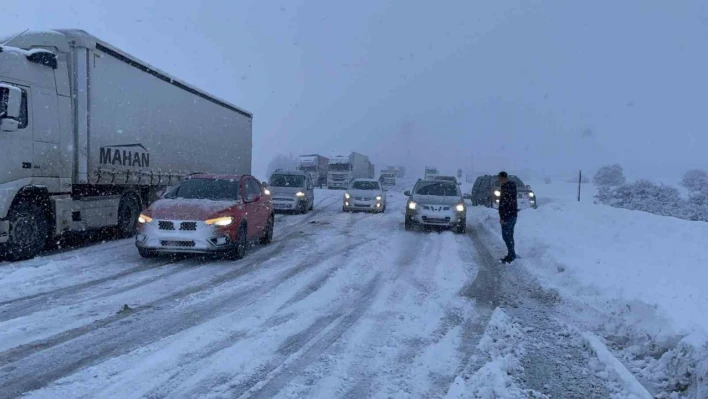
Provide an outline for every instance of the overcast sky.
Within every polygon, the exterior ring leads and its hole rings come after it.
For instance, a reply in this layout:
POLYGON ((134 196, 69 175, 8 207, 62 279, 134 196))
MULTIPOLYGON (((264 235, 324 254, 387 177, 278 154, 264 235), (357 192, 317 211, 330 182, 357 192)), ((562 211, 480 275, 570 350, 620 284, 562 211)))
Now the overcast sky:
POLYGON ((675 174, 692 167, 708 168, 708 133, 706 126, 708 83, 708 4, 705 0, 541 1, 470 1, 363 0, 354 2, 322 0, 187 1, 177 0, 67 1, 26 0, 0 2, 1 36, 26 29, 80 28, 180 78, 254 113, 254 173, 262 173, 275 153, 325 153, 356 151, 369 155, 378 166, 401 163, 421 169, 426 163, 450 172, 460 167, 486 171, 531 169, 546 174, 570 173, 580 168, 591 170, 604 163, 620 162, 631 176, 642 177, 675 174))

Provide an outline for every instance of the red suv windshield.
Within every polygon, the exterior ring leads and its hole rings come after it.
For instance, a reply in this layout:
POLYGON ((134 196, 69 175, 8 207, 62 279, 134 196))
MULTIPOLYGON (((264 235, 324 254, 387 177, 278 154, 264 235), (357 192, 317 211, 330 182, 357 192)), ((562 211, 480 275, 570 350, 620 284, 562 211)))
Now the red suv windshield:
POLYGON ((219 201, 224 200, 236 200, 240 198, 240 181, 236 180, 206 179, 191 179, 183 182, 165 196, 165 198, 174 199, 178 198, 191 199, 206 199, 219 201))

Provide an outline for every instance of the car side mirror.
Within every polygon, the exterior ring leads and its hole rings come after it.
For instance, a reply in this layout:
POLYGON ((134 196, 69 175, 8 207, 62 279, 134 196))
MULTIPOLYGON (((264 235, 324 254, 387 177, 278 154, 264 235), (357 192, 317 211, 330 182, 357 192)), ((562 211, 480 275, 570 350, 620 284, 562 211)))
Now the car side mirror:
POLYGON ((411 196, 411 192, 409 191, 405 191, 404 194, 405 196, 409 196, 409 197, 411 196))
POLYGON ((20 122, 19 122, 22 97, 22 90, 14 86, 0 83, 0 131, 13 132, 18 130, 20 122))

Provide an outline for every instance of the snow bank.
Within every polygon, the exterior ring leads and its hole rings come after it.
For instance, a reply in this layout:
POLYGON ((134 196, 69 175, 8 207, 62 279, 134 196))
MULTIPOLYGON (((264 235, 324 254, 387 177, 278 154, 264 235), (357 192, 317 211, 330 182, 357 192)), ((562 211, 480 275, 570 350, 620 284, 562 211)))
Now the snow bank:
MULTIPOLYGON (((705 286, 708 281, 708 252, 705 247, 708 236, 708 224, 683 220, 587 203, 578 203, 555 201, 536 210, 527 210, 520 213, 516 231, 517 252, 523 257, 522 263, 543 277, 546 281, 575 296, 589 297, 619 298, 629 303, 636 300, 657 307, 660 314, 672 321, 673 327, 683 332, 708 331, 708 291, 705 286)), ((498 217, 494 211, 480 208, 471 208, 470 213, 496 234, 500 235, 498 217)))
POLYGON ((447 393, 445 399, 488 399, 543 398, 547 396, 531 390, 522 389, 515 384, 512 375, 517 374, 521 369, 520 359, 524 353, 522 342, 522 332, 518 324, 514 322, 498 307, 493 313, 485 332, 477 347, 478 353, 473 359, 473 363, 482 364, 479 368, 467 377, 457 376, 453 384, 447 393))
MULTIPOLYGON (((708 236, 708 223, 694 222, 594 204, 584 199, 579 204, 564 187, 549 197, 541 198, 539 209, 521 211, 516 230, 517 253, 522 257, 513 267, 525 267, 538 276, 542 284, 557 289, 568 302, 589 305, 597 311, 596 315, 584 315, 603 322, 595 331, 608 338, 610 347, 624 359, 631 371, 642 376, 661 392, 679 392, 686 389, 697 389, 708 381, 700 381, 700 371, 706 367, 701 360, 708 357, 708 254, 706 243, 708 236), (684 368, 688 373, 679 373, 684 368)), ((471 224, 480 224, 499 237, 498 250, 503 253, 497 211, 483 208, 470 208, 468 212, 471 224)))

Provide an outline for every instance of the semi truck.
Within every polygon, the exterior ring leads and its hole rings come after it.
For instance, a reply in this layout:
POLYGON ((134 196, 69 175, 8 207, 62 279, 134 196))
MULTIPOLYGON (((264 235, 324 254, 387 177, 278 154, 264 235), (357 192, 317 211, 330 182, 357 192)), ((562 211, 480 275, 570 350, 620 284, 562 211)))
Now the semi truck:
POLYGON ((310 174, 312 179, 315 184, 321 187, 327 185, 327 176, 329 160, 328 158, 317 154, 313 154, 309 155, 301 155, 299 158, 299 164, 298 169, 310 174))
POLYGON ((252 114, 186 83, 83 31, 77 30, 50 30, 46 31, 29 31, 0 40, 0 172, 0 250, 7 260, 31 259, 53 239, 65 233, 110 227, 123 237, 133 236, 141 210, 168 188, 192 173, 233 174, 250 174, 252 153, 252 114))
POLYGON ((383 170, 380 174, 379 180, 382 185, 387 187, 391 187, 396 185, 396 181, 397 175, 394 171, 387 170, 389 171, 383 170))
POLYGON ((374 167, 367 156, 354 152, 347 155, 337 155, 330 157, 329 162, 327 185, 328 189, 346 189, 351 181, 357 178, 374 178, 374 167))

